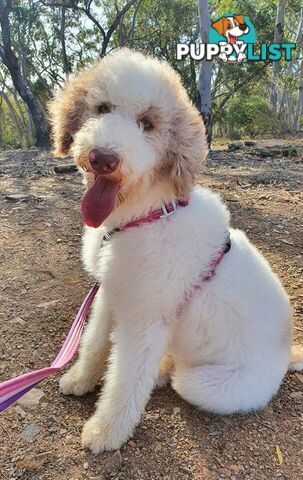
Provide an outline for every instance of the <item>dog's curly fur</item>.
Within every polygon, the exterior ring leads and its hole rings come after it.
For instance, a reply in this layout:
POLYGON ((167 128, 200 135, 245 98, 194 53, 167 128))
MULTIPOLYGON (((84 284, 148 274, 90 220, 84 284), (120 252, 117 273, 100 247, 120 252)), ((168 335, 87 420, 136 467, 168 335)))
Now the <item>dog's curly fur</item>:
MULTIPOLYGON (((228 211, 217 195, 206 189, 195 188, 196 176, 207 153, 203 122, 189 100, 177 74, 166 64, 123 48, 69 81, 50 106, 57 155, 73 154, 83 173, 86 185, 91 185, 93 175, 89 172, 88 155, 93 148, 114 151, 121 160, 119 169, 112 173, 112 180, 119 183, 119 192, 115 208, 102 226, 96 229, 85 227, 83 242, 83 258, 86 268, 102 285, 93 306, 93 310, 82 340, 80 355, 74 366, 61 378, 60 385, 62 393, 80 395, 93 390, 100 379, 105 375, 103 390, 95 413, 85 425, 82 436, 83 444, 94 452, 119 448, 132 434, 154 386, 165 383, 170 376, 173 388, 184 398, 200 408, 223 414, 250 411, 264 406, 277 391, 289 364, 292 334, 291 311, 287 295, 266 261, 241 231, 230 229, 228 211), (120 226, 171 200, 189 198, 190 206, 180 209, 171 217, 115 234, 109 242, 101 243, 105 230, 120 226), (186 294, 202 275, 207 272, 211 261, 223 248, 229 229, 233 246, 218 267, 214 278, 208 282, 179 310, 186 294)), ((303 366, 298 358, 296 368, 303 366)))

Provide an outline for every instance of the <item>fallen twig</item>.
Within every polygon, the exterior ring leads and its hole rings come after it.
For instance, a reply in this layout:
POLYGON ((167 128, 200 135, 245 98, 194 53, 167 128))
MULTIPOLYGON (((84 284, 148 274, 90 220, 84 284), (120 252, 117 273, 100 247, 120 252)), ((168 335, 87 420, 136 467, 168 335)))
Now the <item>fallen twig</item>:
POLYGON ((59 174, 68 173, 72 173, 77 171, 77 166, 73 164, 67 164, 65 165, 59 165, 54 167, 54 169, 55 173, 59 174))

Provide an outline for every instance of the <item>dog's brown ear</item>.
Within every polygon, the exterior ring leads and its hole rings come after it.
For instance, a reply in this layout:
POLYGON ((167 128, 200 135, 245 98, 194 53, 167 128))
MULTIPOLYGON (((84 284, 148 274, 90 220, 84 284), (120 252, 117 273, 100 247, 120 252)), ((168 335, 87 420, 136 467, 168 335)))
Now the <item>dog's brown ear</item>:
POLYGON ((84 122, 88 109, 86 99, 86 91, 83 79, 80 74, 79 77, 67 82, 64 87, 48 105, 49 114, 52 127, 52 135, 55 148, 55 155, 61 157, 67 156, 69 154, 71 146, 73 142, 73 135, 80 129, 84 122))
POLYGON ((241 25, 245 24, 245 22, 243 16, 244 15, 235 15, 234 17, 239 23, 241 25))
POLYGON ((175 117, 172 127, 171 140, 167 156, 169 164, 169 177, 172 182, 176 197, 180 199, 186 199, 195 186, 197 174, 200 172, 208 150, 206 142, 205 128, 201 117, 197 110, 192 105, 188 103, 185 108, 180 111, 175 117))
POLYGON ((212 22, 212 26, 220 35, 224 35, 225 31, 226 31, 226 27, 225 22, 226 19, 223 17, 217 21, 213 23, 212 22))

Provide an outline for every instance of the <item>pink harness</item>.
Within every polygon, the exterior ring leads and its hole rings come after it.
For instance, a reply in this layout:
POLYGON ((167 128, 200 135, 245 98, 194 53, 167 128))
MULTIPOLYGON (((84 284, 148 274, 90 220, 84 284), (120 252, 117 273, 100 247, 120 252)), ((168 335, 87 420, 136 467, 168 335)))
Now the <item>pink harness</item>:
MULTIPOLYGON (((90 290, 83 302, 72 325, 64 343, 56 357, 50 366, 30 372, 0 383, 0 411, 4 410, 35 386, 45 378, 63 369, 76 353, 79 344, 82 331, 92 302, 99 288, 99 284, 95 283, 90 290)), ((129 228, 152 222, 162 218, 170 217, 175 212, 178 207, 184 207, 188 205, 188 201, 177 201, 163 206, 159 209, 153 211, 146 216, 128 223, 121 228, 110 231, 104 236, 103 240, 109 240, 114 233, 118 231, 124 231, 129 228)), ((192 297, 196 291, 201 289, 204 282, 209 280, 215 275, 215 271, 224 256, 230 250, 230 242, 229 237, 224 247, 210 264, 207 274, 201 274, 197 282, 190 287, 189 291, 185 293, 184 301, 180 305, 178 310, 186 304, 192 297)))

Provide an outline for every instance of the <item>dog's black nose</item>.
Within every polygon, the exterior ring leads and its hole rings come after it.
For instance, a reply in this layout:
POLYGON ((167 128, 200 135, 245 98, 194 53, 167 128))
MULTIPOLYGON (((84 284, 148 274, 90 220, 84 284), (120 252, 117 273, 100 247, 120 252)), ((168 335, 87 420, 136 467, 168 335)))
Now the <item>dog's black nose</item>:
POLYGON ((119 157, 111 152, 106 152, 95 149, 89 153, 89 160, 92 170, 97 174, 109 174, 116 170, 119 164, 119 157))
POLYGON ((247 29, 247 25, 245 24, 239 24, 239 27, 241 31, 245 31, 247 29))

